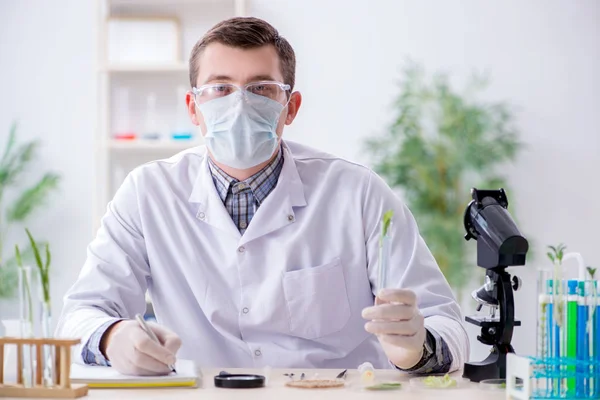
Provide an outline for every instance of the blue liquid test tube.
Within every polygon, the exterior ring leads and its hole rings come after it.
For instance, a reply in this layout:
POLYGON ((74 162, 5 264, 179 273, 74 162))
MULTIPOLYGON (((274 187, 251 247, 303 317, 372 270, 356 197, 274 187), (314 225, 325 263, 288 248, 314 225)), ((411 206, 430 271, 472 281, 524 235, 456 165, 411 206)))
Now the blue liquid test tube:
POLYGON ((598 289, 598 281, 593 281, 592 283, 595 296, 593 296, 592 305, 595 309, 593 320, 591 336, 593 341, 593 352, 595 364, 592 369, 591 374, 592 378, 591 378, 594 391, 592 398, 600 399, 600 303, 598 289))
MULTIPOLYGON (((554 280, 550 278, 547 282, 547 293, 550 297, 546 316, 548 328, 547 327, 548 341, 546 359, 546 368, 551 369, 553 374, 558 375, 560 371, 559 358, 560 360, 560 328, 554 314, 556 305, 555 300, 559 299, 555 296, 555 292, 559 289, 555 289, 554 280)), ((555 377, 547 381, 547 391, 551 390, 552 396, 559 396, 561 389, 561 380, 555 377)))
POLYGON ((588 393, 588 380, 587 382, 585 363, 589 357, 588 335, 587 331, 588 317, 588 307, 585 288, 586 281, 578 281, 578 304, 577 327, 577 361, 578 361, 576 373, 576 397, 585 397, 588 393))

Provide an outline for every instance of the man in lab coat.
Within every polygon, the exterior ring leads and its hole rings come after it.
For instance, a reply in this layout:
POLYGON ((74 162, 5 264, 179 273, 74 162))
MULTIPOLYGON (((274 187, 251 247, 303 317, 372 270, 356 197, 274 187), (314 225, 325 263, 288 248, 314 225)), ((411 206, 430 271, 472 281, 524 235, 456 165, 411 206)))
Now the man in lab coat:
POLYGON ((272 26, 256 18, 234 18, 216 25, 195 45, 190 58, 190 91, 187 95, 189 115, 205 139, 206 146, 190 149, 172 157, 142 165, 129 174, 108 207, 79 278, 66 295, 57 335, 82 338, 77 360, 88 364, 111 365, 122 373, 142 375, 165 374, 177 358, 195 360, 200 366, 257 368, 261 367, 354 368, 367 360, 379 369, 391 367, 412 372, 446 372, 458 369, 468 357, 468 341, 453 294, 421 236, 411 213, 376 174, 367 168, 300 144, 282 140, 284 126, 293 123, 303 99, 295 90, 295 56, 292 47, 272 26), (378 287, 378 251, 383 213, 393 210, 390 261, 386 288, 378 287), (159 324, 149 324, 161 343, 152 342, 133 317, 145 311, 145 291, 149 290, 159 324))

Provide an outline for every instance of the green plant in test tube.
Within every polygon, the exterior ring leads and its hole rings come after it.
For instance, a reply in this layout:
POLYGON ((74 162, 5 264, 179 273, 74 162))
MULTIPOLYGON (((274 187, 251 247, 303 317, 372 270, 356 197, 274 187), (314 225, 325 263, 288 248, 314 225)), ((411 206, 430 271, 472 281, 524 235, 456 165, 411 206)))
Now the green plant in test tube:
POLYGON ((592 327, 593 323, 593 319, 596 307, 598 304, 598 296, 597 287, 595 283, 595 276, 597 269, 590 266, 588 266, 587 271, 590 276, 591 282, 592 300, 592 304, 595 305, 594 307, 591 307, 591 311, 586 328, 586 333, 590 334, 592 327))
MULTIPOLYGON (((553 318, 554 322, 558 328, 558 349, 556 348, 556 341, 552 340, 548 349, 552 357, 561 357, 566 355, 566 335, 564 323, 565 321, 565 305, 563 301, 562 272, 562 263, 566 246, 562 243, 556 246, 547 246, 551 250, 547 252, 548 258, 552 261, 554 266, 553 270, 552 285, 551 301, 553 305, 553 318)), ((554 396, 564 394, 562 390, 567 388, 566 382, 563 382, 562 379, 554 379, 552 384, 554 396)))
POLYGON ((554 266, 553 277, 553 285, 552 294, 554 307, 553 308, 553 317, 559 327, 563 326, 562 325, 564 314, 564 307, 561 300, 562 300, 562 262, 566 248, 566 246, 562 243, 557 246, 547 246, 551 250, 547 254, 548 258, 552 261, 554 266))
POLYGON ((383 219, 383 228, 382 237, 387 235, 388 233, 389 228, 391 224, 391 222, 393 215, 393 210, 389 210, 384 214, 383 219))
POLYGON ((388 268, 390 253, 390 246, 391 246, 389 234, 389 230, 392 223, 393 210, 389 210, 384 213, 382 220, 382 227, 379 246, 379 270, 378 283, 379 291, 387 286, 387 280, 388 268))

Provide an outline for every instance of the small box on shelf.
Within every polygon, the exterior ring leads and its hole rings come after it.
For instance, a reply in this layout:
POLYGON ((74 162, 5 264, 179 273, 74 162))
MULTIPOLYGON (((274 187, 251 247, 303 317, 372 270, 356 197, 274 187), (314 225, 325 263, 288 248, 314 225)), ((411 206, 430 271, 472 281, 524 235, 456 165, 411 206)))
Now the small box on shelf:
POLYGON ((176 63, 181 60, 181 27, 178 18, 169 16, 151 17, 111 16, 107 22, 107 62, 116 64, 125 63, 141 63, 161 64, 176 63))
POLYGON ((187 63, 183 62, 173 62, 171 63, 114 63, 105 65, 100 68, 100 72, 123 73, 171 73, 169 72, 178 73, 188 73, 189 69, 187 63))
POLYGON ((154 140, 144 139, 124 140, 112 139, 109 143, 109 147, 113 150, 120 151, 151 151, 155 152, 160 151, 166 151, 170 152, 175 151, 181 151, 204 144, 203 141, 195 138, 191 138, 189 139, 181 139, 177 140, 173 139, 160 139, 154 140))

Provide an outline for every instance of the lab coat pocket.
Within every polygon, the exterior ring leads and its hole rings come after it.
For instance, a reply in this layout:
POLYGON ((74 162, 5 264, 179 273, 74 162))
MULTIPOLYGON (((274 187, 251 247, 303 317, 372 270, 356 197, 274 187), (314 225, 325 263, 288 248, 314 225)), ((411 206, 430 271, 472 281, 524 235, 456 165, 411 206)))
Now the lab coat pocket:
POLYGON ((320 266, 285 272, 283 278, 283 287, 289 315, 290 331, 292 335, 308 339, 317 339, 338 332, 344 328, 351 315, 343 269, 337 257, 335 260, 320 266))

